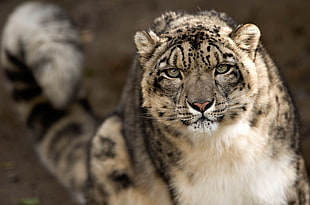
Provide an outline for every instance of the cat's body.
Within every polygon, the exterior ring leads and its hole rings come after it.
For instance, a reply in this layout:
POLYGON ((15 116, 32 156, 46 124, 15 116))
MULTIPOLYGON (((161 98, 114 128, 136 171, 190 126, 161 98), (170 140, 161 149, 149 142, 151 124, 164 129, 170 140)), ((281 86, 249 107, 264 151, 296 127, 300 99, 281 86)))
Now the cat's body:
POLYGON ((249 24, 239 26, 225 14, 212 11, 201 12, 195 15, 170 12, 156 19, 149 32, 137 32, 135 38, 138 54, 134 61, 120 102, 114 113, 106 119, 98 129, 96 121, 84 98, 79 93, 78 85, 82 63, 77 34, 70 22, 60 9, 39 3, 29 3, 14 12, 5 29, 2 41, 2 63, 9 80, 13 82, 13 94, 26 120, 37 136, 37 150, 42 160, 52 173, 72 191, 76 193, 81 203, 98 204, 168 204, 189 205, 212 204, 309 204, 309 189, 303 160, 300 154, 298 129, 294 107, 276 67, 260 43, 260 31, 256 26, 249 24), (34 20, 35 29, 25 23, 19 29, 34 38, 23 38, 23 32, 12 34, 19 19, 31 16, 34 20), (33 34, 41 34, 46 37, 36 42, 37 37, 33 34), (29 87, 34 87, 38 90, 29 96, 29 87), (46 49, 46 54, 39 49, 46 49), (49 29, 54 32, 45 32, 49 29))

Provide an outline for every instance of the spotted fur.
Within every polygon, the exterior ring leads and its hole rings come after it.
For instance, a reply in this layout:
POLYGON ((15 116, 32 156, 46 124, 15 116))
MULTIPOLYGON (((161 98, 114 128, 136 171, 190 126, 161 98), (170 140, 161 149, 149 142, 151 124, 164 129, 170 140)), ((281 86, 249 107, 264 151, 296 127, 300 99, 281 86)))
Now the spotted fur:
POLYGON ((135 34, 137 53, 120 102, 114 113, 105 120, 97 130, 97 123, 78 86, 82 68, 82 60, 77 31, 60 8, 44 3, 29 3, 22 6, 13 13, 5 27, 2 42, 2 65, 13 89, 13 96, 21 110, 22 115, 34 131, 37 149, 40 157, 46 165, 78 198, 82 204, 103 205, 129 204, 136 205, 155 204, 172 205, 235 204, 309 204, 309 188, 303 160, 300 154, 298 127, 293 103, 275 65, 260 42, 261 31, 253 24, 240 25, 223 13, 208 11, 191 14, 179 12, 168 12, 157 18, 148 31, 140 31, 135 34))

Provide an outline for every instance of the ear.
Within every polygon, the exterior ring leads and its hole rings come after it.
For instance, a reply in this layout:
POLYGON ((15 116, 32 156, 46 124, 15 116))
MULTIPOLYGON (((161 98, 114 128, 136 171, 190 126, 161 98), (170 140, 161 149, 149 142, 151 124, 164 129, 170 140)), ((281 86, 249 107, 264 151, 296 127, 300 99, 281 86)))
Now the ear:
POLYGON ((137 50, 141 58, 141 61, 144 61, 150 57, 150 56, 158 41, 159 43, 159 37, 152 31, 147 31, 149 32, 143 31, 139 31, 135 34, 135 38, 134 38, 137 50))
POLYGON ((246 24, 237 28, 232 34, 232 38, 235 42, 236 44, 239 48, 248 52, 250 58, 254 60, 255 56, 255 52, 259 44, 259 42, 261 34, 259 29, 256 25, 252 24, 246 24))

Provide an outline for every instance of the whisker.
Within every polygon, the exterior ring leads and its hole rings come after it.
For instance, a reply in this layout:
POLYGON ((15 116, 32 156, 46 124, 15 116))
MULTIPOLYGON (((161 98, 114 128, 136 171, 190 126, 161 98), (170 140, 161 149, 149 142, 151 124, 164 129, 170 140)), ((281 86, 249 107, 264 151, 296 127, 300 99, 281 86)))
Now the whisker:
POLYGON ((231 105, 233 106, 228 106, 227 108, 228 110, 235 109, 240 109, 238 108, 243 109, 245 108, 245 105, 231 105))
POLYGON ((150 113, 146 113, 139 116, 145 119, 156 119, 156 120, 160 119, 169 120, 169 121, 177 119, 177 117, 173 115, 168 116, 164 116, 158 117, 155 116, 150 113))

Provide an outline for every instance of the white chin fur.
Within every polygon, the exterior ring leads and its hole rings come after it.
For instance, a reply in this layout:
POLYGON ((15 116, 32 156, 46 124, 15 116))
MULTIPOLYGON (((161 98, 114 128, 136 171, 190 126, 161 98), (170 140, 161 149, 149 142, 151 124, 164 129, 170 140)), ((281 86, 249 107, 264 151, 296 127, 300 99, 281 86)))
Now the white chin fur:
POLYGON ((213 122, 206 120, 198 120, 197 122, 192 124, 188 126, 189 131, 199 133, 205 133, 210 135, 215 131, 218 129, 218 122, 213 122))

